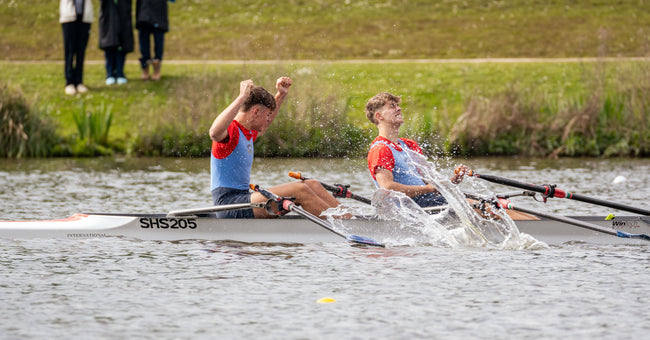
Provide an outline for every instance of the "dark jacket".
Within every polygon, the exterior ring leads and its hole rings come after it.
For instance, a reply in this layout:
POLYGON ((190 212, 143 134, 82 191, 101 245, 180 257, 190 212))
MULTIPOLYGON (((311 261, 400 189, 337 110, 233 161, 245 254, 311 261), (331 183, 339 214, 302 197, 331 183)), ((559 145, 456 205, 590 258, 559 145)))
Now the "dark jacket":
POLYGON ((131 0, 117 0, 117 4, 115 0, 101 0, 99 19, 99 48, 104 49, 114 47, 121 47, 122 51, 131 53, 134 49, 134 41, 131 10, 132 10, 131 0))
POLYGON ((140 29, 146 26, 157 28, 166 32, 169 30, 168 15, 168 0, 136 0, 136 28, 140 29))

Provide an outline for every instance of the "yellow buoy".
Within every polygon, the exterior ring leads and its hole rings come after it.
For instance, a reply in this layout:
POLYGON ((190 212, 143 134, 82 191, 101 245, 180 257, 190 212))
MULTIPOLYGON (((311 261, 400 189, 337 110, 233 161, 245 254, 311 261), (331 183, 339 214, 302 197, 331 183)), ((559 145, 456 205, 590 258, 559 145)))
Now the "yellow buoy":
POLYGON ((611 220, 615 218, 615 215, 612 213, 611 213, 604 219, 607 220, 611 220))
POLYGON ((336 300, 330 297, 324 297, 317 300, 317 303, 332 303, 336 302, 336 300))

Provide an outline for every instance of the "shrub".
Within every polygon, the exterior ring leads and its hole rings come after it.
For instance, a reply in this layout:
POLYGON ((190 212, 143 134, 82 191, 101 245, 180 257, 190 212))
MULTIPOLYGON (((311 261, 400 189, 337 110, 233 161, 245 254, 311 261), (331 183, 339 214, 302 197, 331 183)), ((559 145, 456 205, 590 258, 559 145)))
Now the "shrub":
POLYGON ((60 138, 56 133, 56 128, 50 120, 45 118, 45 114, 39 109, 34 109, 29 106, 21 93, 10 89, 5 85, 0 85, 0 157, 18 158, 25 157, 46 157, 51 155, 54 147, 60 142, 60 138))

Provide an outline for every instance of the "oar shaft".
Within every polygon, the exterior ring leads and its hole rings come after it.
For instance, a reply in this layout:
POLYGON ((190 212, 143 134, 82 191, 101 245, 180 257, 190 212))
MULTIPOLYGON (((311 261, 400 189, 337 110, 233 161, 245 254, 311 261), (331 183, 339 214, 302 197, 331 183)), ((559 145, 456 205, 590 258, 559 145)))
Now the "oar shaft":
POLYGON ((167 215, 167 217, 171 217, 189 215, 201 214, 225 211, 238 210, 252 208, 262 208, 265 206, 264 203, 241 203, 237 204, 233 204, 207 207, 190 209, 170 211, 167 215))
POLYGON ((534 210, 523 208, 515 206, 510 202, 501 198, 499 201, 500 206, 507 209, 518 211, 543 217, 554 220, 592 230, 612 235, 617 236, 616 231, 609 229, 590 223, 563 216, 551 214, 546 213, 534 210))
POLYGON ((506 209, 514 210, 547 218, 591 230, 623 238, 629 238, 642 239, 650 242, 650 236, 643 234, 631 234, 621 231, 607 228, 594 224, 563 216, 545 213, 515 206, 510 201, 503 199, 499 199, 499 206, 506 209))
MULTIPOLYGON (((287 199, 281 201, 281 203, 283 208, 288 211, 292 211, 311 221, 316 223, 320 226, 332 232, 341 237, 346 238, 346 236, 336 231, 332 228, 326 223, 317 217, 298 206, 293 202, 287 199)), ((259 192, 268 199, 276 200, 281 198, 279 196, 267 190, 263 189, 256 185, 251 185, 251 189, 259 192)))
MULTIPOLYGON (((334 197, 342 197, 354 199, 363 203, 371 205, 371 200, 367 198, 357 195, 348 190, 347 187, 333 185, 319 181, 320 184, 327 190, 333 193, 334 197)), ((299 172, 289 172, 289 176, 296 179, 305 180, 309 180, 310 178, 305 177, 299 172)))
POLYGON ((543 186, 525 183, 510 179, 491 175, 477 174, 470 171, 470 176, 472 176, 483 179, 490 182, 515 187, 540 193, 549 197, 564 198, 571 199, 584 202, 616 209, 635 213, 643 215, 650 216, 650 210, 640 208, 586 196, 569 192, 549 186, 543 186))
POLYGON ((476 177, 491 182, 498 184, 506 185, 532 191, 538 192, 546 195, 548 191, 547 187, 531 184, 525 183, 518 181, 506 178, 496 176, 480 174, 475 173, 471 172, 470 176, 476 177))
POLYGON ((303 208, 298 206, 294 203, 289 201, 284 201, 289 203, 285 205, 285 209, 295 212, 305 218, 332 232, 341 237, 347 239, 347 237, 333 229, 328 223, 324 221, 303 209, 303 208))
MULTIPOLYGON (((572 193, 567 192, 568 198, 575 200, 593 204, 598 205, 604 206, 616 209, 630 212, 635 213, 642 215, 650 216, 650 210, 647 210, 627 205, 616 203, 594 198, 572 193)), ((556 188, 556 192, 559 190, 556 188)), ((555 197, 558 197, 556 193, 555 197)))
POLYGON ((277 195, 267 190, 261 188, 257 185, 250 184, 251 189, 259 192, 268 199, 281 200, 281 203, 284 209, 292 211, 317 224, 327 230, 349 241, 361 244, 383 247, 385 246, 369 238, 353 235, 347 236, 338 232, 327 222, 317 217, 300 207, 290 200, 281 198, 277 195))

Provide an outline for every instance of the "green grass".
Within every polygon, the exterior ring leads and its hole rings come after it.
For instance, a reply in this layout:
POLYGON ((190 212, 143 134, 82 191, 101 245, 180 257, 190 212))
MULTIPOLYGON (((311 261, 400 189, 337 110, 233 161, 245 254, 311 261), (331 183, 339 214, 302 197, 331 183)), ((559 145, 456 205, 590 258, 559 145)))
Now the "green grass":
MULTIPOLYGON (((650 2, 646 0, 533 1, 529 0, 494 1, 474 0, 368 0, 362 1, 322 0, 288 0, 272 2, 260 0, 184 0, 169 4, 171 31, 167 34, 166 59, 259 59, 274 60, 278 59, 431 58, 538 57, 577 57, 606 55, 613 56, 646 56, 650 51, 650 2)), ((61 27, 58 21, 58 2, 47 0, 22 1, 0 0, 0 60, 59 60, 63 59, 61 27)), ((88 51, 88 59, 101 60, 103 56, 98 48, 98 2, 94 2, 96 20, 93 25, 88 51)))
POLYGON ((81 103, 94 112, 111 106, 112 119, 106 145, 113 151, 139 155, 205 155, 210 145, 205 133, 213 118, 235 97, 240 80, 250 78, 271 90, 278 75, 289 75, 295 83, 278 119, 256 146, 257 154, 271 156, 342 156, 362 154, 375 131, 362 112, 366 100, 379 91, 389 91, 402 96, 407 122, 403 130, 405 135, 414 135, 429 148, 472 155, 505 154, 556 156, 593 155, 650 155, 648 104, 650 87, 647 61, 624 61, 602 62, 602 57, 642 57, 650 55, 650 2, 645 0, 587 1, 372 0, 360 1, 306 0, 269 1, 253 0, 185 0, 170 4, 171 31, 167 34, 162 82, 140 82, 137 51, 128 55, 127 75, 131 80, 127 86, 104 86, 103 54, 98 47, 98 1, 87 52, 85 83, 91 91, 83 96, 63 96, 62 32, 58 19, 58 2, 42 0, 28 1, 0 0, 0 83, 19 93, 36 114, 54 126, 59 137, 73 149, 81 140, 74 116, 81 103), (509 57, 601 57, 598 63, 493 63, 381 62, 395 59, 504 58, 509 57), (202 60, 275 60, 271 63, 213 64, 202 60), (368 58, 379 63, 358 62, 342 63, 330 61, 368 58), (197 64, 172 63, 171 60, 196 60, 197 64), (12 61, 38 60, 44 63, 12 63, 12 61))
POLYGON ((102 64, 85 65, 85 78, 91 92, 83 96, 67 96, 63 94, 62 65, 57 63, 45 64, 26 64, 0 63, 0 70, 4 82, 21 90, 30 101, 44 103, 49 107, 51 116, 61 123, 59 127, 65 135, 76 132, 73 115, 82 99, 89 106, 98 106, 104 103, 112 105, 112 111, 115 116, 111 132, 113 137, 120 139, 132 137, 139 130, 148 128, 153 122, 171 120, 182 126, 197 113, 206 117, 202 122, 204 131, 212 120, 237 93, 239 80, 250 78, 273 92, 275 78, 286 74, 293 78, 294 82, 287 104, 309 101, 330 95, 345 96, 344 100, 349 103, 349 119, 362 128, 372 128, 362 112, 366 101, 377 92, 389 91, 402 96, 406 115, 433 114, 444 117, 447 133, 454 119, 464 112, 466 102, 474 95, 488 96, 504 91, 510 82, 519 81, 523 85, 559 95, 584 93, 583 74, 594 65, 569 63, 462 64, 432 63, 363 64, 308 63, 280 63, 273 65, 164 65, 162 82, 144 82, 137 79, 138 66, 133 63, 127 65, 126 73, 133 78, 127 86, 107 86, 103 84, 104 73, 102 64))
MULTIPOLYGON (((67 137, 78 132, 73 118, 82 100, 87 107, 111 106, 113 117, 109 139, 118 149, 136 154, 205 155, 209 146, 207 130, 212 120, 236 96, 239 80, 250 78, 273 92, 276 77, 287 75, 294 79, 294 84, 280 114, 267 134, 258 142, 257 153, 269 156, 342 156, 362 154, 376 130, 362 112, 366 101, 377 92, 388 91, 402 96, 405 115, 408 121, 403 130, 405 135, 414 135, 430 147, 440 146, 449 151, 462 147, 461 153, 472 155, 499 154, 556 155, 648 155, 650 151, 650 130, 648 125, 650 66, 646 62, 550 63, 376 63, 280 62, 269 64, 220 65, 216 64, 183 65, 165 64, 161 82, 146 82, 135 79, 125 86, 103 86, 103 66, 99 64, 86 65, 86 79, 91 91, 83 96, 64 96, 61 81, 62 66, 57 64, 30 64, 0 63, 0 70, 9 86, 23 92, 28 101, 47 107, 48 117, 57 122, 60 133, 67 137), (576 114, 583 114, 585 110, 597 111, 591 124, 572 124, 576 129, 563 129, 576 114), (541 132, 534 135, 528 128, 541 132)), ((138 65, 132 63, 127 66, 127 75, 138 75, 138 65)))

